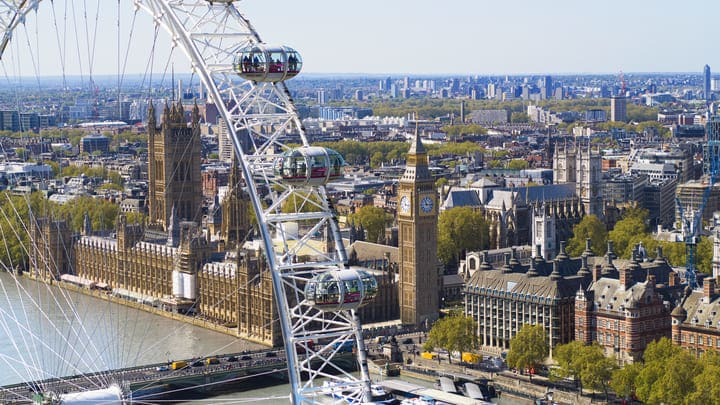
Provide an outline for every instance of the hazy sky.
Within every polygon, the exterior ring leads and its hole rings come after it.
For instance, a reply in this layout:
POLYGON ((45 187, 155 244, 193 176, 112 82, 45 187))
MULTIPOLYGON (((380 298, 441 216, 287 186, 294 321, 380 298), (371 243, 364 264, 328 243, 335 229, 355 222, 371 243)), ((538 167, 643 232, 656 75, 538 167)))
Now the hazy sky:
POLYGON ((720 2, 709 0, 672 1, 668 0, 603 0, 597 1, 575 0, 534 1, 530 0, 451 0, 439 1, 375 0, 353 1, 331 0, 289 1, 242 0, 237 7, 251 20, 265 42, 282 42, 297 48, 304 55, 306 72, 423 73, 475 73, 484 74, 566 72, 646 72, 701 71, 706 62, 720 72, 720 2))
MULTIPOLYGON (((528 0, 371 0, 357 1, 335 0, 242 0, 235 4, 249 18, 266 43, 290 45, 301 52, 305 63, 303 71, 308 73, 439 74, 449 73, 472 74, 563 73, 671 72, 700 72, 706 63, 720 73, 720 2, 712 0, 603 0, 597 1, 575 0, 534 1, 528 0)), ((40 25, 30 15, 28 24, 13 37, 12 50, 20 53, 32 43, 41 49, 30 64, 31 57, 19 57, 22 63, 5 56, 1 67, 9 75, 58 74, 58 62, 49 56, 59 44, 51 28, 57 23, 60 30, 84 32, 83 24, 71 23, 62 28, 62 21, 71 21, 61 1, 42 1, 38 17, 40 25), (32 39, 49 33, 49 39, 32 39), (54 6, 56 18, 50 17, 54 6)), ((118 35, 116 16, 119 2, 100 0, 101 8, 99 14, 93 0, 68 3, 87 7, 84 14, 92 21, 99 15, 97 27, 90 26, 89 32, 97 31, 94 58, 95 74, 115 74, 118 70, 117 42, 127 46, 124 34, 118 35)), ((139 51, 130 55, 126 73, 142 73, 147 69, 149 52, 144 54, 139 51)), ((153 30, 148 17, 139 16, 134 39, 148 45, 153 30)), ((75 75, 73 58, 90 59, 89 45, 78 50, 66 50, 66 73, 75 75)), ((168 39, 158 41, 154 70, 163 69, 167 65, 168 39)), ((131 1, 120 1, 125 18, 121 23, 123 29, 130 27, 131 1)), ((177 72, 190 71, 185 57, 174 65, 177 72)))

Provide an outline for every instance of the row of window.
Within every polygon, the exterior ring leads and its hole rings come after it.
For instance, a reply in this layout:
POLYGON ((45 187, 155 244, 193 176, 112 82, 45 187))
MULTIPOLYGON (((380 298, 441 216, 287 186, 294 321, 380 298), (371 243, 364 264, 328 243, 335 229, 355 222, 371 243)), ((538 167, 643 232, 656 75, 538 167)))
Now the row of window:
MULTIPOLYGON (((700 334, 697 338, 697 345, 706 345, 711 348, 715 342, 717 348, 720 349, 720 338, 706 337, 700 334)), ((696 335, 691 333, 681 333, 681 342, 688 342, 692 344, 696 344, 696 335)))

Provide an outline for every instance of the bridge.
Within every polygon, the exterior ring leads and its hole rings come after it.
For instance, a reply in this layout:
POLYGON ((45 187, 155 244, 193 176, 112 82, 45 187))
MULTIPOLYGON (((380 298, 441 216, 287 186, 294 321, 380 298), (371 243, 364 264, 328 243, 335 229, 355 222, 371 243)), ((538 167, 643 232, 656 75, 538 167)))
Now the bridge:
MULTIPOLYGON (((265 350, 261 351, 227 354, 213 357, 219 361, 215 364, 208 364, 207 358, 186 360, 187 366, 177 370, 171 370, 168 363, 159 363, 65 377, 48 379, 4 386, 0 387, 0 404, 7 405, 33 404, 38 393, 52 392, 59 394, 98 389, 97 382, 102 380, 118 384, 128 395, 129 399, 140 400, 157 399, 170 392, 184 391, 205 392, 222 390, 223 386, 239 384, 255 376, 270 376, 280 382, 287 381, 287 361, 283 350, 265 350)), ((351 353, 345 353, 334 358, 334 363, 347 370, 351 370, 357 367, 355 356, 351 353)))

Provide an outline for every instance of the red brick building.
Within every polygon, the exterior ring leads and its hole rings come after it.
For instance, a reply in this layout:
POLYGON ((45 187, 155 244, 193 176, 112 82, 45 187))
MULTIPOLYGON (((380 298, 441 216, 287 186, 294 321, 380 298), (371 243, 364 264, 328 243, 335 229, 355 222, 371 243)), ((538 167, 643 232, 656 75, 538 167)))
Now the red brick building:
POLYGON ((703 291, 686 289, 686 295, 672 312, 672 339, 673 343, 689 350, 698 356, 708 350, 720 351, 720 297, 716 292, 716 279, 708 278, 703 281, 703 291))

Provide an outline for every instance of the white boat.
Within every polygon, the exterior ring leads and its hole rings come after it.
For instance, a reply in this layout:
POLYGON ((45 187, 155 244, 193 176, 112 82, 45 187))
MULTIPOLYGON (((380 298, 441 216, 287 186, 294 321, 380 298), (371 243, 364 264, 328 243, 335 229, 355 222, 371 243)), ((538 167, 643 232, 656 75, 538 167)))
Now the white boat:
POLYGON ((346 382, 342 381, 324 381, 322 388, 322 393, 337 400, 341 403, 354 404, 371 404, 386 405, 395 404, 399 402, 394 396, 386 391, 381 385, 375 384, 371 384, 371 402, 363 402, 348 395, 346 382))

